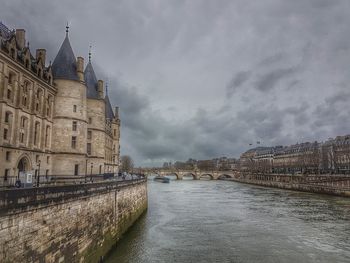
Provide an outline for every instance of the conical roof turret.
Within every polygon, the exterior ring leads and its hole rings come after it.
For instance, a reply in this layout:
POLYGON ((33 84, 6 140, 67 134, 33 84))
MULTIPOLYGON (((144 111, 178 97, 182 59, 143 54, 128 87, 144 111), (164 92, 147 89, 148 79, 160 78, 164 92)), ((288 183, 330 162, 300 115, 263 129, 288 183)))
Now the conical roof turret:
POLYGON ((77 72, 77 62, 68 37, 68 31, 66 35, 66 36, 56 56, 52 65, 52 71, 54 78, 62 79, 75 80, 79 80, 77 72))
POLYGON ((113 111, 108 95, 108 90, 106 90, 105 103, 105 117, 108 119, 112 120, 114 119, 114 115, 113 111))
POLYGON ((98 89, 98 83, 92 64, 90 59, 84 71, 84 77, 85 83, 87 87, 87 98, 97 99, 99 98, 98 89))

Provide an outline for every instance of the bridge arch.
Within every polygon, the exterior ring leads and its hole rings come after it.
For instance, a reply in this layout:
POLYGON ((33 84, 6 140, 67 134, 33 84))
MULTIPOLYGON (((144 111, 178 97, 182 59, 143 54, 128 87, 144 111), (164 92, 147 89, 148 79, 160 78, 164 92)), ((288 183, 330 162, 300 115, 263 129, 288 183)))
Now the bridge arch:
POLYGON ((233 178, 233 175, 229 174, 220 174, 217 179, 220 180, 220 179, 224 179, 233 178))
POLYGON ((186 172, 182 174, 182 178, 187 177, 191 177, 192 175, 193 180, 196 180, 197 178, 196 174, 190 172, 186 172))
POLYGON ((211 173, 204 173, 200 175, 199 178, 200 179, 206 177, 208 177, 209 176, 211 181, 212 179, 213 181, 214 177, 211 173))
POLYGON ((179 180, 180 178, 178 173, 174 172, 171 172, 163 174, 163 176, 176 176, 176 179, 179 180))

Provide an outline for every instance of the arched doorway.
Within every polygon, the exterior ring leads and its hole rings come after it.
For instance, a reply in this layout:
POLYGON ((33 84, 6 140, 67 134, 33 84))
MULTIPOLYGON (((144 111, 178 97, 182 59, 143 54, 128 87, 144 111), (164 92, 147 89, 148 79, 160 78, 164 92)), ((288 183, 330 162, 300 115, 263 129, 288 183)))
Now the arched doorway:
POLYGON ((23 175, 27 173, 31 170, 31 167, 29 159, 27 156, 24 156, 20 158, 18 162, 17 168, 18 172, 18 177, 19 179, 20 175, 23 175))

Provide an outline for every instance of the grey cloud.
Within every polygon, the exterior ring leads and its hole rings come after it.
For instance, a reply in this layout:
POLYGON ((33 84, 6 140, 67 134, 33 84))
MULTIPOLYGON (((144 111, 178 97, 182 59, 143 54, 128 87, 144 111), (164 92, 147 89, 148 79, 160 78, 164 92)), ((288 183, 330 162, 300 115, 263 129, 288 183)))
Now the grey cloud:
POLYGON ((305 140, 320 140, 349 132, 349 88, 345 86, 333 88, 338 83, 350 83, 349 66, 350 2, 346 0, 275 0, 250 2, 245 0, 217 1, 202 0, 186 1, 146 1, 128 0, 79 1, 1 0, 0 19, 12 28, 25 28, 31 49, 46 48, 49 61, 53 59, 63 40, 66 20, 70 21, 70 39, 76 56, 87 56, 89 44, 93 44, 93 63, 99 78, 110 79, 109 92, 112 104, 120 106, 122 130, 121 154, 131 154, 138 165, 160 164, 165 160, 177 160, 190 158, 209 158, 223 154, 237 157, 255 141, 260 140, 266 145, 287 144, 305 140), (238 70, 232 74, 232 68, 238 70))
POLYGON ((265 92, 263 91, 268 91, 274 89, 277 84, 282 80, 285 78, 287 78, 296 73, 296 68, 292 67, 288 68, 280 68, 272 71, 265 74, 262 74, 256 82, 256 88, 260 91, 265 92))
POLYGON ((234 76, 227 85, 226 89, 228 98, 231 98, 237 89, 245 83, 249 78, 251 74, 251 72, 247 71, 241 71, 237 73, 234 76))

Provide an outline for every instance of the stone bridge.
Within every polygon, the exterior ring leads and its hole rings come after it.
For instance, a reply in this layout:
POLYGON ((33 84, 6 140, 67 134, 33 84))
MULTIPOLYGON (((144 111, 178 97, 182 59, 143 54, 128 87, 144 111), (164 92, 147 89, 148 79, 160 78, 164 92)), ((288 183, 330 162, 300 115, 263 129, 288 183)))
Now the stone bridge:
POLYGON ((205 177, 209 177, 210 179, 215 180, 229 178, 233 178, 237 177, 238 173, 239 172, 233 171, 214 171, 192 170, 165 170, 159 169, 161 170, 150 170, 144 173, 145 175, 172 176, 176 176, 177 180, 181 180, 185 177, 191 177, 195 180, 198 180, 205 177))

